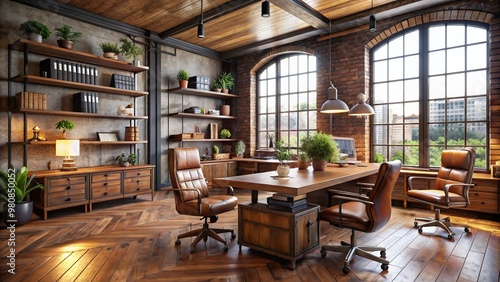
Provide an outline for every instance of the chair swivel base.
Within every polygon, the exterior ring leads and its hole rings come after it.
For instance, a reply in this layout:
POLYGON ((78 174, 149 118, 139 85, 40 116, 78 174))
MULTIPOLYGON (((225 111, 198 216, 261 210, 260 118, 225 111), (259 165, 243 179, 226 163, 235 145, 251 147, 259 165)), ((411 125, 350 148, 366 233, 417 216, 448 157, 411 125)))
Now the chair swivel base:
POLYGON ((196 236, 195 240, 192 243, 190 252, 191 254, 195 252, 196 246, 202 239, 205 243, 208 239, 210 237, 224 244, 225 246, 223 250, 227 253, 228 249, 227 241, 223 239, 218 234, 222 233, 226 233, 231 232, 231 239, 236 238, 236 235, 232 229, 214 228, 209 228, 206 217, 202 228, 194 230, 178 235, 175 244, 180 246, 181 242, 180 239, 185 238, 196 236))
POLYGON ((325 257, 328 251, 346 253, 346 256, 344 260, 344 266, 342 270, 344 274, 348 274, 351 270, 350 266, 350 262, 354 257, 356 255, 378 262, 382 264, 381 267, 384 271, 388 270, 389 261, 385 259, 386 253, 386 248, 382 247, 374 246, 358 246, 354 230, 352 230, 351 239, 351 243, 341 241, 341 245, 326 245, 322 246, 321 251, 322 257, 325 257), (373 252, 375 251, 380 251, 380 258, 369 252, 373 252))
POLYGON ((465 224, 454 223, 450 222, 450 217, 441 218, 440 213, 440 209, 435 209, 435 217, 419 218, 415 218, 414 226, 417 228, 419 233, 423 233, 423 227, 439 227, 445 230, 448 234, 447 238, 453 241, 455 233, 449 227, 463 227, 465 232, 470 232, 469 226, 465 224), (420 225, 419 225, 418 221, 423 221, 428 222, 420 225))

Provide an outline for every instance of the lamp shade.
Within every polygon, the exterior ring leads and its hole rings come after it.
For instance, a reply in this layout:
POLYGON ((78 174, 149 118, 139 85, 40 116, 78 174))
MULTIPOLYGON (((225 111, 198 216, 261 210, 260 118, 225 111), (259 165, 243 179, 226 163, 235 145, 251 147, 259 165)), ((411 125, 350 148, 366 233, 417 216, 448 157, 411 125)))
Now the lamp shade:
POLYGON ((376 19, 374 15, 371 15, 369 19, 369 31, 371 32, 375 32, 377 31, 376 24, 376 19))
POLYGON ((78 140, 56 140, 56 156, 66 156, 64 157, 73 156, 79 156, 80 154, 80 141, 78 140))
POLYGON ((198 25, 198 30, 197 34, 198 38, 204 38, 204 26, 203 22, 200 22, 198 25))
POLYGON ((366 103, 367 97, 365 94, 361 93, 357 95, 357 97, 358 103, 350 109, 349 115, 354 116, 364 116, 371 115, 375 114, 374 110, 370 105, 366 103))
POLYGON ((268 1, 264 1, 262 2, 261 15, 263 17, 270 17, 270 3, 268 1))
POLYGON ((330 86, 328 89, 328 101, 324 102, 320 110, 321 113, 342 113, 350 111, 346 103, 341 100, 337 99, 338 90, 334 87, 332 82, 330 80, 330 86))

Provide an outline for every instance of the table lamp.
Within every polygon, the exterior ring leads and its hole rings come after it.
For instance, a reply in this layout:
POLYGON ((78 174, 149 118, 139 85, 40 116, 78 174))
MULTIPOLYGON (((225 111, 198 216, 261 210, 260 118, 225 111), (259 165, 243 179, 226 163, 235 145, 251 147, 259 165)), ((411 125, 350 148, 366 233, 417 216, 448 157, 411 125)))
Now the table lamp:
POLYGON ((56 140, 56 156, 64 156, 65 158, 63 162, 62 166, 60 170, 63 171, 72 171, 77 170, 75 160, 71 157, 75 156, 79 156, 80 150, 80 144, 79 140, 56 140))

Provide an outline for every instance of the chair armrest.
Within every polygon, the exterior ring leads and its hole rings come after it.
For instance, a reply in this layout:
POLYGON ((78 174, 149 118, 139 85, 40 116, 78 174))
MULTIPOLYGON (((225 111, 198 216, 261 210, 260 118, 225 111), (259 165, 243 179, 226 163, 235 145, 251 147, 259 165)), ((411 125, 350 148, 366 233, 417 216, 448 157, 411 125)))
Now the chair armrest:
POLYGON ((364 200, 362 199, 368 199, 368 198, 365 194, 361 194, 354 192, 352 192, 344 191, 340 190, 331 189, 327 191, 331 194, 332 194, 332 198, 336 198, 340 199, 342 197, 347 197, 352 198, 364 200))
POLYGON ((228 185, 227 186, 227 195, 234 196, 234 190, 232 186, 228 185))
POLYGON ((409 177, 407 181, 408 185, 408 189, 413 191, 412 184, 413 179, 417 179, 430 180, 434 180, 437 178, 435 177, 418 176, 413 176, 409 177))
POLYGON ((353 197, 352 197, 340 195, 335 195, 331 198, 338 199, 339 199, 339 227, 343 228, 342 227, 342 200, 353 201, 364 203, 368 205, 373 205, 374 203, 370 201, 364 200, 369 198, 367 197, 362 198, 360 197, 364 195, 359 195, 355 193, 352 193, 352 194, 357 196, 353 197))
POLYGON ((372 188, 376 185, 373 183, 364 183, 360 182, 355 185, 359 187, 359 194, 366 194, 371 191, 374 189, 372 188))
MULTIPOLYGON (((198 212, 201 213, 201 192, 197 189, 191 188, 193 189, 185 189, 171 188, 167 188, 163 190, 170 191, 177 191, 181 192, 186 191, 195 191, 197 192, 198 208, 198 212)), ((182 193, 180 193, 181 201, 184 202, 183 198, 182 197, 182 193)))
POLYGON ((445 200, 448 205, 449 203, 449 191, 450 187, 455 186, 462 186, 463 190, 462 191, 462 195, 466 200, 468 206, 469 204, 469 189, 477 185, 475 184, 457 183, 449 183, 451 184, 447 184, 444 186, 445 200))

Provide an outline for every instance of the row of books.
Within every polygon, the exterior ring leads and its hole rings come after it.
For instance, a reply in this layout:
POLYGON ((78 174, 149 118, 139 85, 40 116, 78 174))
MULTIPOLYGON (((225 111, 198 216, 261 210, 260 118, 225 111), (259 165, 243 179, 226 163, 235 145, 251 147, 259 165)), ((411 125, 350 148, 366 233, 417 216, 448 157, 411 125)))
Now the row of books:
POLYGON ((135 80, 133 76, 129 76, 117 74, 113 74, 111 79, 110 86, 111 87, 113 87, 121 89, 131 90, 135 90, 135 80))
POLYGON ((293 196, 280 194, 277 193, 272 196, 267 198, 268 208, 272 210, 282 211, 289 212, 294 212, 302 210, 307 208, 307 203, 306 194, 293 196))
POLYGON ((25 92, 20 92, 16 94, 16 108, 21 109, 43 109, 43 110, 47 109, 47 94, 43 93, 25 92))
POLYGON ((99 111, 99 94, 95 92, 80 92, 73 95, 73 111, 77 112, 94 113, 98 113, 99 111))
POLYGON ((93 66, 69 61, 56 59, 52 58, 48 58, 39 62, 39 66, 40 70, 40 76, 45 77, 56 79, 88 84, 92 84, 96 85, 98 78, 98 71, 97 67, 93 66))

